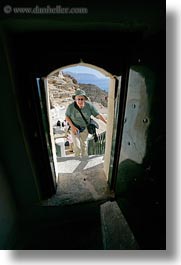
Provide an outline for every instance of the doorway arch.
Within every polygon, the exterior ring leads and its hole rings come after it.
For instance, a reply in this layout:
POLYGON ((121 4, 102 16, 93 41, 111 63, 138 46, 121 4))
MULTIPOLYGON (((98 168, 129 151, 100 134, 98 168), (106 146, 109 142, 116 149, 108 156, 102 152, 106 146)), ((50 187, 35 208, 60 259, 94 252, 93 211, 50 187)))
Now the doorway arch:
MULTIPOLYGON (((108 102, 108 110, 107 121, 106 138, 106 142, 104 160, 104 170, 106 177, 109 183, 109 172, 111 155, 112 143, 113 142, 109 139, 112 139, 113 132, 114 114, 115 103, 114 105, 115 98, 115 92, 116 78, 118 77, 110 73, 106 70, 98 66, 81 61, 81 62, 73 64, 62 66, 61 67, 54 70, 48 74, 46 78, 44 78, 45 88, 46 92, 47 106, 48 109, 50 105, 48 91, 48 78, 60 71, 62 71, 66 69, 67 68, 78 66, 82 66, 90 68, 94 70, 96 70, 102 74, 106 77, 109 77, 108 102)), ((58 177, 58 170, 56 164, 56 155, 55 146, 53 143, 53 130, 51 124, 50 125, 50 131, 52 142, 52 147, 54 155, 54 158, 55 168, 57 179, 58 177)), ((50 117, 49 115, 49 119, 50 121, 50 117)))

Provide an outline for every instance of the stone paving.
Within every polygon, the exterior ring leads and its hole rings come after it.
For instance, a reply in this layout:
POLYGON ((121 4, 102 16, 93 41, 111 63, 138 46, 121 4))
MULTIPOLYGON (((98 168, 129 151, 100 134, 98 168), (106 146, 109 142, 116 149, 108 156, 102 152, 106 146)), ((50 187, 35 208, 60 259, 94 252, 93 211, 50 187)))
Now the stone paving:
POLYGON ((70 205, 85 202, 95 201, 102 200, 107 200, 113 197, 113 195, 109 189, 106 177, 103 168, 104 156, 99 156, 94 155, 82 158, 72 157, 63 157, 58 159, 58 166, 59 176, 56 194, 51 198, 43 203, 48 206, 55 205, 70 205))

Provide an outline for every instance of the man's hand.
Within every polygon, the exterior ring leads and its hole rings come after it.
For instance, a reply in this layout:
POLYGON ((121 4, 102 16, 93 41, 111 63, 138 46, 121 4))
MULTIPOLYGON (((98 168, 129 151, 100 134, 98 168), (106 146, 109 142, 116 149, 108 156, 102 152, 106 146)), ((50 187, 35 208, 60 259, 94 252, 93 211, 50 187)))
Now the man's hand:
POLYGON ((106 125, 107 123, 107 122, 103 116, 104 115, 98 114, 96 117, 96 118, 102 120, 106 125))
POLYGON ((74 135, 76 135, 78 133, 79 129, 73 125, 72 124, 71 129, 74 135))
POLYGON ((78 133, 79 129, 76 127, 74 125, 70 118, 67 116, 65 118, 66 120, 69 124, 71 128, 73 134, 76 135, 78 133))

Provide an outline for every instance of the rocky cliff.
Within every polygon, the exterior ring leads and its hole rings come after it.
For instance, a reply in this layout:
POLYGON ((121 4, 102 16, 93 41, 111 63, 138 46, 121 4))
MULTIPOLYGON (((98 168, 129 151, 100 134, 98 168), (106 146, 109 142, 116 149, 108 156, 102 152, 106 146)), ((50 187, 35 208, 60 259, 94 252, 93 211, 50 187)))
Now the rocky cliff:
POLYGON ((48 84, 50 103, 50 108, 54 108, 58 106, 64 106, 66 101, 67 102, 72 101, 72 96, 75 92, 75 91, 79 86, 76 80, 72 77, 68 75, 63 75, 62 72, 57 72, 52 75, 48 77, 48 84))
POLYGON ((92 84, 79 84, 80 88, 86 92, 86 94, 89 98, 91 102, 95 102, 100 103, 105 107, 107 107, 107 105, 108 93, 106 91, 102 90, 97 86, 92 84))
POLYGON ((60 71, 57 71, 57 72, 48 77, 48 83, 50 102, 50 108, 54 108, 57 106, 64 106, 66 107, 71 101, 72 103, 72 95, 74 94, 76 89, 79 88, 85 91, 91 102, 94 102, 99 103, 100 106, 107 107, 107 101, 108 93, 95 85, 91 84, 78 84, 77 80, 70 75, 69 74, 65 74, 60 71))

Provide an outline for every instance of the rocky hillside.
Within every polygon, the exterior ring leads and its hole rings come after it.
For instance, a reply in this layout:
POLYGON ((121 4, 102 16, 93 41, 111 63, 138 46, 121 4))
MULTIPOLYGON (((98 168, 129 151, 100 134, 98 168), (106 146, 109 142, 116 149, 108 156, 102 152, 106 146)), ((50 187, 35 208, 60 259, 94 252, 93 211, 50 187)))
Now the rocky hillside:
POLYGON ((89 98, 91 102, 95 102, 100 103, 105 107, 107 107, 107 103, 108 93, 105 91, 101 90, 98 86, 91 84, 80 84, 80 88, 86 92, 86 94, 89 98))
POLYGON ((55 108, 56 106, 65 105, 64 103, 70 101, 72 101, 72 96, 75 92, 75 91, 79 86, 76 80, 70 76, 68 75, 63 75, 62 72, 57 72, 52 75, 48 77, 49 99, 50 97, 50 108, 55 108))
POLYGON ((51 108, 55 108, 57 106, 67 106, 71 101, 72 103, 72 96, 75 92, 76 89, 79 88, 85 91, 91 102, 96 102, 100 104, 105 107, 107 107, 107 99, 108 93, 102 90, 98 87, 96 85, 88 84, 78 84, 77 80, 68 74, 64 74, 60 71, 59 71, 48 77, 48 83, 50 102, 50 106, 51 108))

